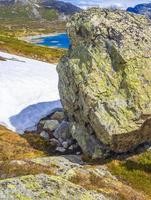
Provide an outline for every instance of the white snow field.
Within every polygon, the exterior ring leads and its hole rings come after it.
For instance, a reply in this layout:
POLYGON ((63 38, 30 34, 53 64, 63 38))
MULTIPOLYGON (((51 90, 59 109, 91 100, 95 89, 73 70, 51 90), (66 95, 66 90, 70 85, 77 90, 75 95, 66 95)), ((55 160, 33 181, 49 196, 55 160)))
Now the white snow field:
POLYGON ((0 52, 0 57, 5 58, 6 61, 2 61, 0 58, 0 124, 5 126, 13 131, 15 131, 21 134, 26 130, 34 130, 36 126, 40 119, 46 116, 51 113, 54 109, 58 108, 62 108, 59 95, 58 88, 58 75, 56 71, 56 65, 43 62, 14 55, 6 53, 0 52))

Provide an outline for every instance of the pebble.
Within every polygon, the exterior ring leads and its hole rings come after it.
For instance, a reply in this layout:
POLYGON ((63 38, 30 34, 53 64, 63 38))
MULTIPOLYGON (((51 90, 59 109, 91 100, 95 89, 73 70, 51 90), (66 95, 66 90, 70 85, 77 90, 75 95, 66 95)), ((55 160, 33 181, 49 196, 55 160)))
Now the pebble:
POLYGON ((59 127, 55 130, 53 134, 55 136, 53 137, 59 138, 63 138, 61 139, 65 140, 71 137, 71 135, 69 131, 69 123, 65 121, 62 121, 62 122, 59 127))

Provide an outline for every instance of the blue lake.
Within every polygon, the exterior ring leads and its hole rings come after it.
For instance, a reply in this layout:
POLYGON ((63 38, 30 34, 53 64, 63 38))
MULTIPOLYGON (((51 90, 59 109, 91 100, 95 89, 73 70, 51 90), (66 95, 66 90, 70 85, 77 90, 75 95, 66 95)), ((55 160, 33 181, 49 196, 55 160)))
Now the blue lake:
POLYGON ((69 38, 67 34, 65 33, 61 33, 63 34, 59 34, 50 36, 46 36, 34 39, 32 39, 32 42, 36 44, 50 47, 64 48, 67 49, 70 47, 71 43, 69 38))

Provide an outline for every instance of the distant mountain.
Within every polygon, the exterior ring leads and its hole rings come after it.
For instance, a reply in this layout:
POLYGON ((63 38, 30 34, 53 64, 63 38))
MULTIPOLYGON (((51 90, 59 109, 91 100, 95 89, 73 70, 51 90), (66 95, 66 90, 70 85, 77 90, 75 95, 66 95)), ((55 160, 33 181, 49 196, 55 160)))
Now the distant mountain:
POLYGON ((63 13, 67 15, 73 14, 77 12, 80 12, 81 10, 82 9, 70 3, 66 3, 62 1, 50 0, 45 0, 41 2, 41 6, 42 5, 47 8, 52 8, 58 11, 58 12, 63 13))
POLYGON ((33 19, 35 18, 48 20, 55 19, 61 15, 59 14, 67 15, 71 15, 77 12, 81 12, 81 8, 77 8, 79 7, 73 5, 70 3, 66 3, 62 1, 52 0, 0 0, 0 19, 5 19, 10 18, 8 19, 22 18, 26 19, 28 18, 33 19))
POLYGON ((151 3, 147 3, 149 4, 139 4, 134 7, 130 7, 126 9, 128 10, 126 11, 131 12, 138 14, 141 14, 146 16, 151 19, 151 3))
POLYGON ((0 5, 9 5, 14 3, 14 0, 0 0, 0 5))

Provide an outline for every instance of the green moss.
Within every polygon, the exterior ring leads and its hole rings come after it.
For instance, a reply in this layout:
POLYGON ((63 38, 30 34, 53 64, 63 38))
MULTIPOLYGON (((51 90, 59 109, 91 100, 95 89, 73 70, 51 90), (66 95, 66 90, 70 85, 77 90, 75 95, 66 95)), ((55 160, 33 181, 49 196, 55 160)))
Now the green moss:
POLYGON ((12 184, 8 184, 7 187, 11 189, 15 189, 16 187, 16 186, 12 184))
POLYGON ((29 189, 33 190, 38 187, 38 184, 35 182, 29 182, 26 184, 26 188, 29 189))
POLYGON ((48 192, 44 191, 41 191, 40 196, 40 198, 46 198, 48 196, 48 192))
POLYGON ((17 194, 16 195, 16 199, 21 200, 32 200, 32 199, 25 196, 19 193, 17 194))
POLYGON ((135 189, 144 193, 150 196, 151 197, 151 157, 151 153, 150 151, 137 156, 135 156, 131 158, 124 161, 112 161, 112 162, 108 164, 110 171, 120 179, 125 182, 126 182, 130 185, 135 189))

